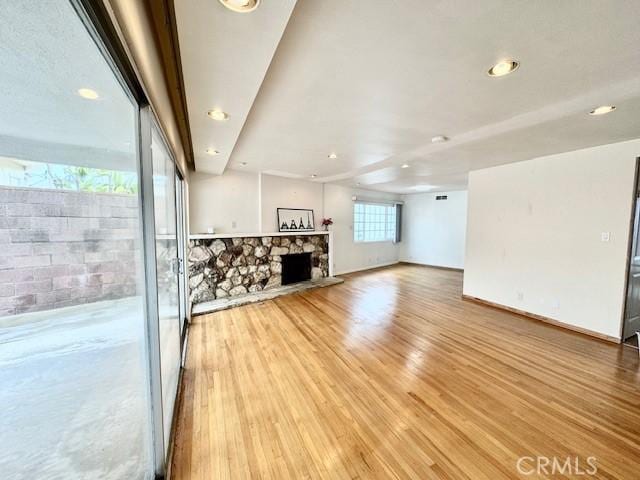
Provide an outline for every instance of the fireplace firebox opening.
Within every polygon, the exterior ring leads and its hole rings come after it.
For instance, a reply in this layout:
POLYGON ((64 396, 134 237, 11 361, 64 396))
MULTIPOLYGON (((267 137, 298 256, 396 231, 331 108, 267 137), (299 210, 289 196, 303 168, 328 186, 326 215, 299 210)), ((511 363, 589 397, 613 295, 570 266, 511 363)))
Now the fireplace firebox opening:
POLYGON ((311 279, 311 270, 312 266, 311 253, 301 253, 297 254, 282 255, 282 285, 286 285, 304 281, 311 279))

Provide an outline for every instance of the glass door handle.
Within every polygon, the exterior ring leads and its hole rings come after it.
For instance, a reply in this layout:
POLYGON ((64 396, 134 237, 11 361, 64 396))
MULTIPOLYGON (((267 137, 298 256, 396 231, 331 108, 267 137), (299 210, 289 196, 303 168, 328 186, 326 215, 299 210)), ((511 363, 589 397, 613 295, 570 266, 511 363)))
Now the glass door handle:
POLYGON ((168 264, 169 270, 171 274, 175 274, 180 273, 180 268, 181 270, 180 263, 180 259, 177 257, 173 257, 168 260, 168 264))

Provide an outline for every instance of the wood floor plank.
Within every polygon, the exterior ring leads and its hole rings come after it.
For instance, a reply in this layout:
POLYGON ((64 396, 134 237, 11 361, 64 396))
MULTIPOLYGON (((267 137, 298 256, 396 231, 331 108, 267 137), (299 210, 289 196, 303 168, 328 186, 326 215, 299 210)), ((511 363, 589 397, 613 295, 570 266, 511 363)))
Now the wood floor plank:
MULTIPOLYGON (((519 457, 577 458, 584 470, 588 457, 597 458, 598 473, 590 478, 636 479, 640 470, 640 384, 638 355, 636 351, 461 299, 462 273, 410 265, 397 266, 349 275, 344 284, 300 293, 195 318, 191 326, 181 409, 179 413, 172 469, 174 479, 429 479, 524 479, 515 467, 519 457)), ((575 478, 575 472, 543 472, 526 478, 575 478)))

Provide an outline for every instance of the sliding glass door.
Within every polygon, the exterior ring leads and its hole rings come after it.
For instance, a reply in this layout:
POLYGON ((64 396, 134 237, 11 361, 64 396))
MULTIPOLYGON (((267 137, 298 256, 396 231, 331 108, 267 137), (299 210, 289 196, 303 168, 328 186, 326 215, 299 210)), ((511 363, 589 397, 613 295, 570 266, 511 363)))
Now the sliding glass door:
POLYGON ((152 433, 144 269, 138 143, 138 105, 133 101, 69 0, 28 1, 0 1, 0 63, 3 69, 0 78, 0 349, 0 476, 4 479, 153 479, 152 433))
POLYGON ((0 17, 7 28, 0 28, 0 230, 0 476, 3 480, 76 479, 138 480, 163 475, 180 372, 184 285, 179 282, 180 258, 184 256, 183 192, 174 160, 150 110, 134 100, 78 2, 66 0, 0 1, 0 17))
POLYGON ((176 171, 175 164, 155 123, 152 127, 151 143, 155 229, 155 239, 159 329, 163 424, 165 455, 168 447, 181 363, 180 321, 179 260, 177 200, 176 193, 176 171))

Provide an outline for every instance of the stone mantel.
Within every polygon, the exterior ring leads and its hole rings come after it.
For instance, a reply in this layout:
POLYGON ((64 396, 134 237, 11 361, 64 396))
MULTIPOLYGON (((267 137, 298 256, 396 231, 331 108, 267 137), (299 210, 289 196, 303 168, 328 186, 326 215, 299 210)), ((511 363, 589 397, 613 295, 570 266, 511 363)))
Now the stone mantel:
POLYGON ((282 256, 299 253, 309 253, 312 264, 311 273, 311 281, 333 277, 333 234, 328 231, 301 232, 206 234, 189 235, 189 252, 188 256, 190 299, 194 305, 215 300, 260 292, 281 286, 282 256))

